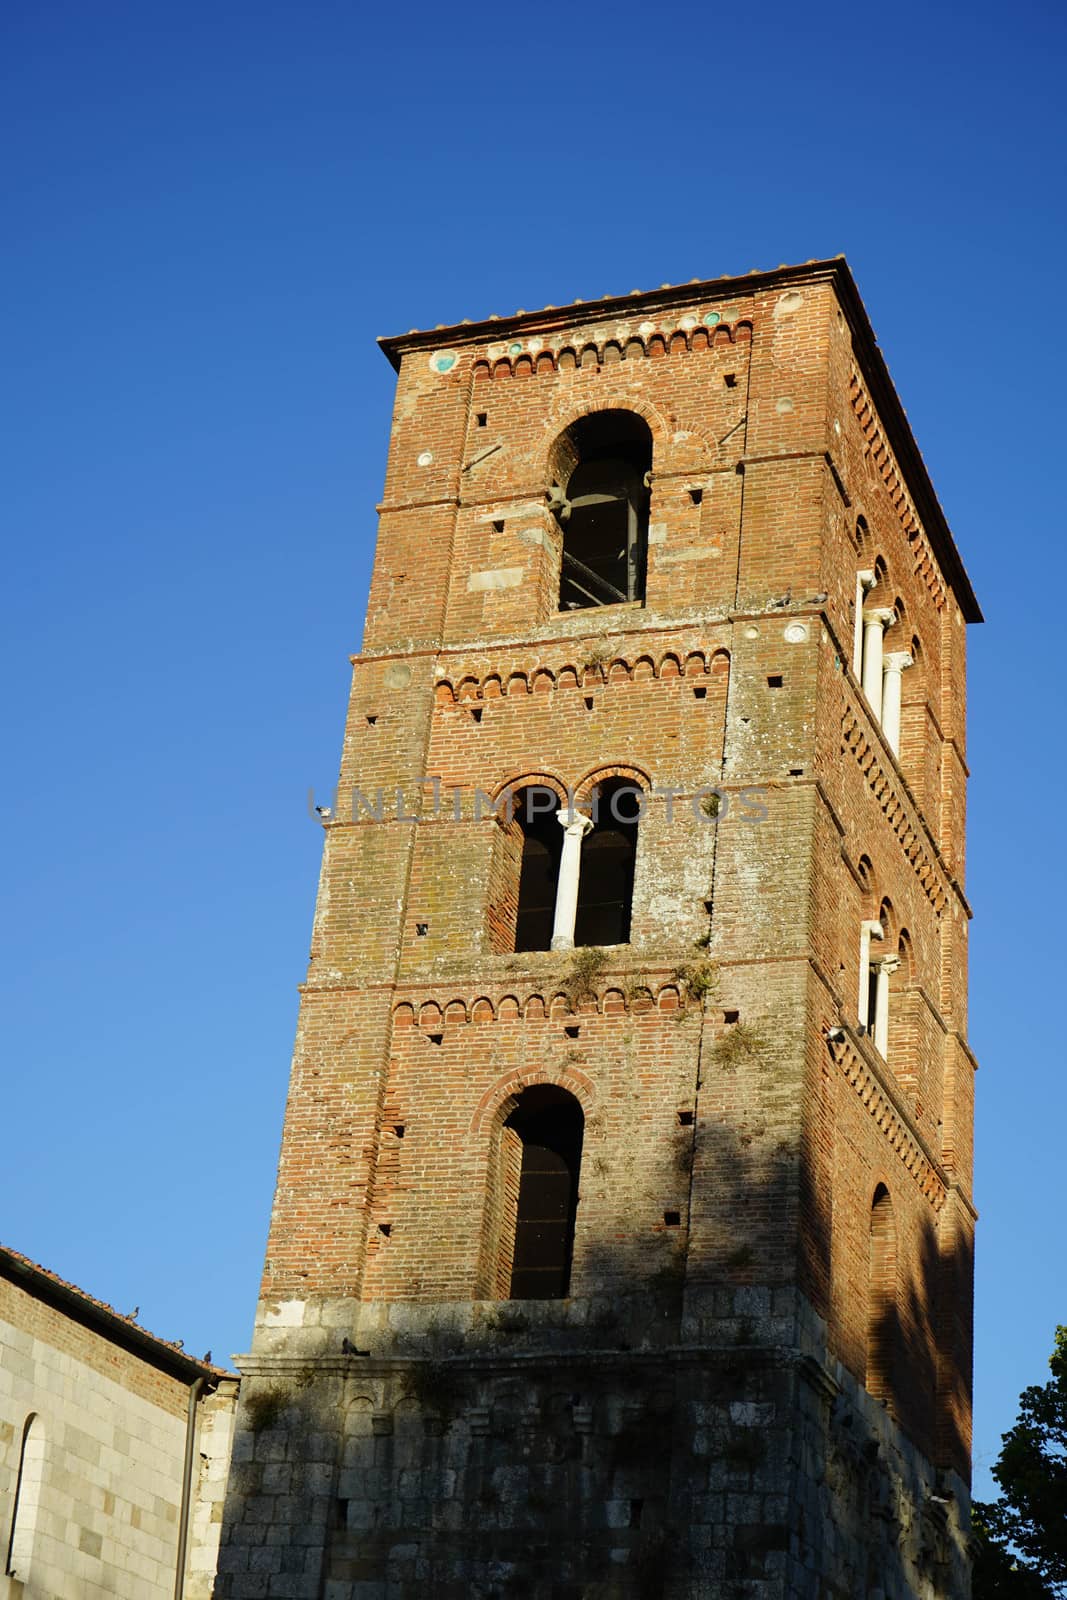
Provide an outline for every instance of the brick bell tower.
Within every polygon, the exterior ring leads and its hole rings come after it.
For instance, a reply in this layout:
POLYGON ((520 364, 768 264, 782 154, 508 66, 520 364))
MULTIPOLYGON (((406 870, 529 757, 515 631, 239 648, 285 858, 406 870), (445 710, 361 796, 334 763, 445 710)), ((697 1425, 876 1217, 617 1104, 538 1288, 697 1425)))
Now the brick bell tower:
POLYGON ((330 814, 253 1352, 241 1360, 241 1403, 217 1595, 358 1600, 744 1596, 796 1600, 966 1596, 971 1341, 973 1059, 966 1042, 964 628, 981 614, 848 269, 842 258, 382 340, 399 379, 365 639, 355 667, 338 792, 330 814))

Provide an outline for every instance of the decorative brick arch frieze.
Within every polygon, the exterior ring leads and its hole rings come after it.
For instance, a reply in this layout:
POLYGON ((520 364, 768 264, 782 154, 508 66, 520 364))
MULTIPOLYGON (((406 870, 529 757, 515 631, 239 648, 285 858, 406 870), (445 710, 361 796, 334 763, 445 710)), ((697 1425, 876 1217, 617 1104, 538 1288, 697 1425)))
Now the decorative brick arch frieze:
POLYGON ((729 676, 730 654, 725 648, 702 645, 684 653, 667 651, 657 655, 642 653, 629 659, 621 653, 593 666, 583 665, 576 660, 553 667, 542 663, 502 674, 496 670, 479 677, 470 671, 438 679, 434 690, 437 707, 449 707, 504 697, 524 698, 528 695, 581 687, 592 681, 610 684, 721 675, 729 676))
POLYGON ((927 536, 916 511, 903 477, 859 374, 854 371, 851 376, 850 391, 851 404, 867 443, 869 455, 884 484, 914 557, 914 569, 928 589, 938 610, 942 610, 946 601, 946 591, 927 536))
POLYGON ((946 1185, 880 1084, 875 1074, 862 1057, 850 1044, 846 1043, 836 1052, 836 1059, 846 1081, 855 1092, 884 1137, 935 1212, 940 1212, 946 1200, 946 1185))
POLYGON ((496 1000, 482 993, 472 1000, 461 998, 427 998, 421 1001, 402 1000, 394 1006, 392 1014, 394 1030, 417 1030, 427 1034, 439 1032, 450 1026, 527 1021, 541 1022, 584 1012, 605 1017, 646 1014, 651 1012, 674 1013, 681 1008, 681 995, 676 982, 665 980, 657 984, 627 986, 626 991, 611 982, 584 998, 576 1008, 562 989, 552 986, 526 993, 524 997, 510 991, 496 1000))
POLYGON ((560 1067, 534 1067, 516 1068, 503 1075, 482 1097, 472 1116, 468 1131, 476 1136, 495 1128, 500 1128, 514 1109, 519 1094, 525 1089, 542 1084, 555 1085, 573 1095, 580 1102, 584 1114, 588 1116, 596 1097, 595 1085, 586 1074, 571 1064, 560 1067))
POLYGON ((897 783, 887 771, 873 744, 868 738, 859 719, 850 707, 846 707, 842 719, 842 752, 854 755, 872 793, 877 800, 923 888, 924 893, 939 916, 945 911, 948 901, 941 869, 933 855, 924 848, 918 828, 913 823, 907 807, 896 793, 897 783))
POLYGON ((714 326, 682 326, 697 320, 690 313, 679 324, 665 323, 663 327, 647 334, 618 332, 581 343, 560 336, 558 346, 527 349, 515 355, 497 353, 492 346, 472 364, 472 374, 475 384, 585 368, 605 369, 617 363, 749 345, 753 334, 753 323, 745 317, 731 323, 721 322, 714 326))

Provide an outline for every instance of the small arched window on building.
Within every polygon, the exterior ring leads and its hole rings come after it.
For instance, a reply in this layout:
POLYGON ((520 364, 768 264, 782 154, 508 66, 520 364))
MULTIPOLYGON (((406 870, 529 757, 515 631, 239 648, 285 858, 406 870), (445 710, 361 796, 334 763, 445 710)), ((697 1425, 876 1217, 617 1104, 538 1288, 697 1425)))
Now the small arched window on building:
POLYGON ((629 943, 638 828, 644 801, 642 792, 629 780, 615 778, 598 785, 593 810, 593 827, 583 841, 574 940, 575 946, 600 946, 629 943))
POLYGON ((581 1105, 572 1095, 554 1085, 536 1085, 523 1092, 504 1126, 505 1192, 515 1196, 513 1245, 509 1299, 561 1299, 569 1294, 584 1121, 581 1105))
POLYGON ((554 482, 550 501, 563 534, 559 610, 573 610, 644 599, 653 437, 646 423, 634 412, 607 409, 578 419, 557 441, 553 451, 554 482))
POLYGON ((866 1388, 877 1399, 888 1403, 893 1397, 898 1336, 897 1321, 897 1233, 891 1198, 885 1185, 879 1183, 873 1196, 869 1229, 868 1303, 866 1366, 866 1388))
POLYGON ((24 1584, 30 1579, 34 1544, 44 1476, 45 1446, 44 1430, 40 1417, 32 1412, 25 1422, 15 1487, 12 1519, 7 1552, 6 1573, 24 1584))
POLYGON ((560 863, 564 836, 559 821, 559 800, 552 790, 542 785, 531 785, 514 795, 514 825, 521 830, 522 846, 514 947, 516 951, 550 950, 551 946, 560 863))

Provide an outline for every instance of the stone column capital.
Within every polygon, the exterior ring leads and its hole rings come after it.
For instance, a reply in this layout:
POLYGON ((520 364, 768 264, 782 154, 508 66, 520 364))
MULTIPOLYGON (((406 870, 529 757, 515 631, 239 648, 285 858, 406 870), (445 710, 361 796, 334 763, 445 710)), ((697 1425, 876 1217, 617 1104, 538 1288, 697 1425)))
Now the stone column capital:
POLYGON ((895 611, 892 607, 874 607, 863 611, 863 619, 866 626, 879 626, 884 629, 893 625, 897 619, 895 611))
POLYGON ((577 810, 571 811, 561 808, 557 813, 557 821, 567 834, 573 836, 576 832, 579 839, 584 837, 594 826, 592 818, 588 815, 577 810))
POLYGON ((914 659, 908 651, 887 652, 883 658, 883 667, 886 672, 895 672, 899 673, 914 665, 914 659))

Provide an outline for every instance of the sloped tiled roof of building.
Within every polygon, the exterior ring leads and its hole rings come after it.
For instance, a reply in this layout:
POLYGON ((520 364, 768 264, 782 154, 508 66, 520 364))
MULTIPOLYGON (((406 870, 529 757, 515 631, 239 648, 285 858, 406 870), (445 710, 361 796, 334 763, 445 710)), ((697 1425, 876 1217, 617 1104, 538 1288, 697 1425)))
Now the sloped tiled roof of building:
POLYGON ((132 1316, 127 1316, 19 1252, 0 1244, 0 1275, 29 1293, 65 1312, 74 1319, 161 1369, 188 1382, 200 1377, 213 1381, 235 1376, 231 1372, 208 1361, 193 1357, 184 1350, 180 1341, 169 1341, 141 1327, 132 1316))

